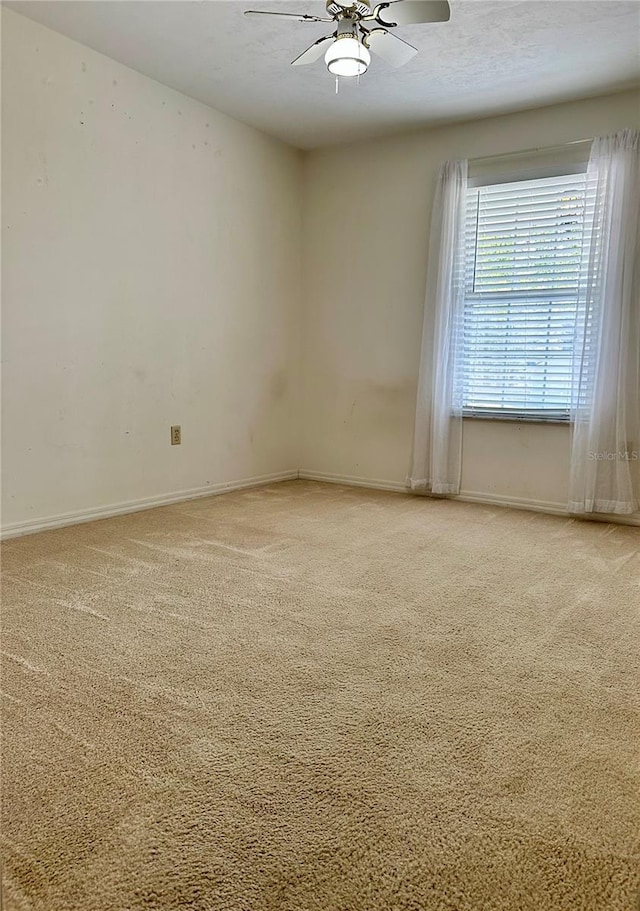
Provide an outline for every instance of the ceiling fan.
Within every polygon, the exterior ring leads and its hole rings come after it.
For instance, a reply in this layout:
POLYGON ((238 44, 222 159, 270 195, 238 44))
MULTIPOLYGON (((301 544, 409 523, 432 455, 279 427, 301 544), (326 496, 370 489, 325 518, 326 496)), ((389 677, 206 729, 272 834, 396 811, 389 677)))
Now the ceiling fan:
POLYGON ((416 48, 390 31, 399 26, 448 21, 451 15, 448 0, 387 0, 372 5, 371 0, 326 0, 327 17, 285 12, 249 10, 245 11, 245 15, 265 15, 286 17, 299 22, 328 23, 335 24, 336 28, 330 35, 320 38, 293 60, 291 65, 298 66, 312 64, 323 56, 329 72, 336 76, 336 92, 339 77, 359 77, 365 74, 371 61, 371 52, 379 56, 392 66, 397 67, 404 65, 419 52, 416 48))

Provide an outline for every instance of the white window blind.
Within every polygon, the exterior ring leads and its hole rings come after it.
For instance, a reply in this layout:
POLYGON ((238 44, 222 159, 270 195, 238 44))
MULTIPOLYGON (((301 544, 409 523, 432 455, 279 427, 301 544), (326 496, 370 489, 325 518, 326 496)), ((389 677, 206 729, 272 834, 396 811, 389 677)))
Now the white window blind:
POLYGON ((580 297, 583 239, 589 220, 589 197, 586 174, 580 173, 484 186, 467 190, 466 232, 464 257, 465 297, 462 356, 463 413, 502 417, 565 420, 569 418, 574 337, 580 297))

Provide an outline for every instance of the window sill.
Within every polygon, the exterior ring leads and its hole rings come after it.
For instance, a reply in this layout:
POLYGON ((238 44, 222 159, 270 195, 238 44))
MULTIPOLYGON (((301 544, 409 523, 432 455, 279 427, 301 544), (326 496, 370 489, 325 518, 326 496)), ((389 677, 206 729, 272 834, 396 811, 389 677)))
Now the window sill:
POLYGON ((564 416, 559 414, 553 414, 548 416, 532 413, 512 413, 490 412, 483 413, 475 411, 463 411, 462 416, 464 420, 499 421, 499 422, 522 423, 548 424, 569 426, 571 422, 569 415, 564 416))

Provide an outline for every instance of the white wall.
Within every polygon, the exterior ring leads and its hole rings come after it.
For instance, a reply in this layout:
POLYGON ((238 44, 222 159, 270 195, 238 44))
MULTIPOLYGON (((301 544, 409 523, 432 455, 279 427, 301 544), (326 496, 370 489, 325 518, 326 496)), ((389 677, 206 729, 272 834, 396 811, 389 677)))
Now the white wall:
MULTIPOLYGON (((3 10, 3 529, 54 518, 266 475, 296 470, 404 485, 410 455, 422 320, 431 199, 437 168, 444 158, 489 155, 583 138, 639 123, 640 99, 634 92, 319 151, 303 155, 13 12, 3 10), (169 446, 169 426, 182 424, 183 446, 169 446)), ((467 493, 563 506, 566 499, 569 437, 567 427, 465 421, 463 487, 467 493)))
POLYGON ((4 526, 298 468, 295 420, 300 333, 301 154, 19 15, 3 9, 3 450, 4 526), (170 447, 170 424, 182 425, 183 445, 170 447))
MULTIPOLYGON (((448 158, 472 158, 540 146, 544 147, 612 132, 640 122, 640 94, 627 93, 317 151, 308 156, 305 167, 304 244, 305 307, 303 337, 303 376, 302 471, 403 484, 409 469, 423 315, 431 202, 439 163, 448 158)), ((467 420, 464 427, 462 487, 465 493, 565 507, 568 487, 569 431, 565 426, 467 420)))

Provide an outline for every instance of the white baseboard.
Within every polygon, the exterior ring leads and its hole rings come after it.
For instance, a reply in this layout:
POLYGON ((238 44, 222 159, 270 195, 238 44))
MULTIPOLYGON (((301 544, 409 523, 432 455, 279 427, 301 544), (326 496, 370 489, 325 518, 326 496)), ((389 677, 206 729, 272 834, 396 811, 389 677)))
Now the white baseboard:
POLYGON ((462 490, 455 499, 466 502, 521 509, 555 515, 568 516, 566 506, 560 503, 529 498, 525 498, 462 490))
MULTIPOLYGON (((7 539, 145 510, 190 500, 288 480, 312 480, 357 487, 405 493, 411 493, 402 482, 320 472, 305 469, 297 470, 292 470, 211 485, 85 510, 5 525, 0 530, 0 539, 7 539)), ((561 516, 569 517, 566 507, 559 503, 463 490, 455 500, 486 505, 520 509, 561 516)), ((640 526, 640 516, 608 515, 594 515, 587 519, 603 522, 640 526)))
POLYGON ((69 513, 5 525, 0 531, 0 536, 2 540, 107 518, 169 505, 180 502, 268 484, 287 480, 298 479, 298 470, 291 470, 276 473, 216 484, 150 497, 69 513))
MULTIPOLYGON (((452 499, 464 502, 519 509, 567 517, 571 517, 564 504, 555 502, 463 490, 458 496, 452 499)), ((415 494, 410 491, 404 483, 377 479, 371 479, 355 476, 324 473, 305 469, 300 469, 299 478, 373 489, 385 490, 415 494)), ((640 526, 640 515, 601 515, 593 514, 585 518, 601 522, 636 526, 640 526)), ((428 492, 423 495, 429 496, 428 492)))
POLYGON ((372 479, 353 476, 339 475, 313 471, 304 469, 300 469, 298 476, 301 480, 308 480, 323 481, 329 483, 342 484, 348 486, 362 487, 372 489, 388 490, 407 493, 407 486, 403 483, 384 480, 372 479))

